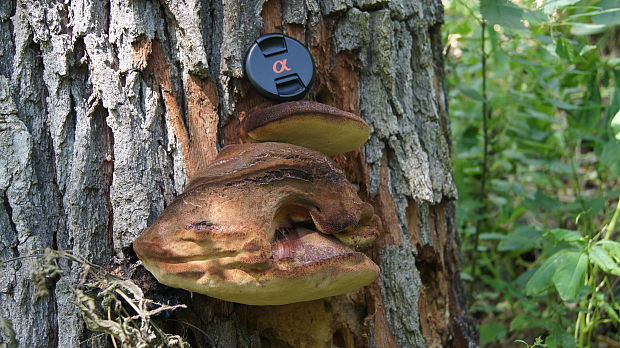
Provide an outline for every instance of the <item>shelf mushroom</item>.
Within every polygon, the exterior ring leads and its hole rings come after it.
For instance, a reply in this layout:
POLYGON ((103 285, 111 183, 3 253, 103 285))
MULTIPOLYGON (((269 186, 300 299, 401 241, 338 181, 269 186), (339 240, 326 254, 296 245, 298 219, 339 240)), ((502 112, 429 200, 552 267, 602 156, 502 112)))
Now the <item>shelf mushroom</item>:
POLYGON ((380 269, 369 257, 355 250, 371 244, 380 227, 380 222, 371 205, 362 201, 337 164, 322 153, 299 146, 284 143, 267 142, 263 143, 232 145, 225 148, 203 172, 191 181, 185 191, 173 201, 147 230, 132 245, 144 265, 161 283, 233 302, 255 305, 276 305, 311 300, 345 293, 369 284, 377 278, 380 269))
POLYGON ((354 114, 346 112, 331 106, 311 101, 300 101, 278 104, 250 113, 243 120, 241 126, 241 137, 244 142, 258 142, 273 141, 289 143, 302 146, 319 151, 329 156, 354 150, 360 147, 368 140, 370 132, 369 126, 361 118, 354 114))

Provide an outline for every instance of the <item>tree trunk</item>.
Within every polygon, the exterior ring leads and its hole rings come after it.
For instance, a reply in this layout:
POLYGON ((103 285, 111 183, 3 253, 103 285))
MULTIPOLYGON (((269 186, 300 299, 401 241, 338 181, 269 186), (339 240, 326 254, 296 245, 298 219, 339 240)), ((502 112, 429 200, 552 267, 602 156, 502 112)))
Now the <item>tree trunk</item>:
POLYGON ((458 240, 454 222, 456 192, 450 169, 450 146, 440 29, 444 14, 440 0, 253 0, 70 0, 1 0, 0 9, 0 260, 13 260, 0 264, 0 347, 70 347, 111 346, 110 339, 88 331, 76 309, 71 287, 80 275, 66 270, 45 297, 36 298, 30 272, 42 260, 28 256, 43 248, 65 249, 94 263, 110 267, 138 262, 130 244, 183 189, 188 179, 210 161, 224 145, 238 142, 239 117, 251 110, 269 105, 243 78, 242 59, 249 44, 262 33, 283 32, 307 44, 317 65, 317 77, 309 98, 358 114, 372 126, 371 138, 362 150, 335 157, 352 182, 360 186, 360 197, 373 204, 383 223, 383 232, 369 254, 381 268, 381 278, 368 287, 346 295, 297 304, 264 307, 235 304, 158 285, 141 270, 142 288, 162 302, 184 303, 189 307, 160 320, 161 327, 183 336, 196 347, 476 347, 476 326, 467 316, 459 273, 458 240))

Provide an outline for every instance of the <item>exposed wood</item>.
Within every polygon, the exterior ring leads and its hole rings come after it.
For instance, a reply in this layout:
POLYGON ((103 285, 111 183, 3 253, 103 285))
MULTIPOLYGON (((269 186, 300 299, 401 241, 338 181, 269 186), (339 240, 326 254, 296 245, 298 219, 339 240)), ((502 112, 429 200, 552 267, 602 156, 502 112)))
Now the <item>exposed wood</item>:
MULTIPOLYGON (((351 181, 360 187, 360 198, 372 203, 383 222, 383 232, 369 254, 382 268, 380 279, 369 287, 342 296, 286 306, 256 307, 229 303, 159 285, 141 268, 126 272, 155 300, 189 306, 157 321, 164 330, 182 335, 197 347, 476 347, 476 327, 465 311, 464 295, 459 277, 458 238, 454 223, 455 188, 450 167, 450 142, 441 45, 442 4, 440 0, 257 0, 253 1, 163 0, 104 1, 94 0, 4 0, 0 5, 0 260, 26 256, 46 247, 68 250, 95 263, 123 270, 137 261, 130 244, 224 145, 238 143, 239 120, 252 110, 270 105, 243 79, 242 60, 248 45, 262 33, 284 32, 309 46, 317 66, 317 78, 308 98, 358 114, 373 128, 365 148, 335 157, 351 181)), ((74 307, 70 287, 80 276, 69 271, 54 284, 50 295, 36 300, 29 274, 38 261, 31 257, 0 265, 0 326, 11 326, 20 347, 74 347, 83 346, 110 347, 110 341, 87 330, 74 307)), ((6 330, 0 330, 0 344, 11 342, 6 330)))

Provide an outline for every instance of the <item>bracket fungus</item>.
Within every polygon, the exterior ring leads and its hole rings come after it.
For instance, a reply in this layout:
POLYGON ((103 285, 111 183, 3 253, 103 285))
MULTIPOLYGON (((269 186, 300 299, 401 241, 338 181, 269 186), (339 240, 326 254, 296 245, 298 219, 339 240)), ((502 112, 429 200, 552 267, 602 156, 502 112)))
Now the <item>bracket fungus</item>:
POLYGON ((311 101, 300 101, 278 104, 250 113, 243 120, 241 126, 241 137, 244 142, 259 142, 272 141, 290 143, 319 151, 329 156, 354 150, 358 148, 368 140, 370 133, 370 128, 361 118, 354 114, 346 112, 331 106, 311 101))
POLYGON ((378 277, 379 268, 373 261, 358 250, 372 243, 380 227, 380 222, 371 205, 362 201, 337 164, 322 153, 299 146, 285 143, 266 142, 251 144, 231 145, 223 149, 208 167, 190 182, 185 191, 170 204, 156 220, 132 245, 146 268, 163 284, 185 289, 229 301, 254 305, 276 305, 316 299, 345 293, 369 284, 378 277))

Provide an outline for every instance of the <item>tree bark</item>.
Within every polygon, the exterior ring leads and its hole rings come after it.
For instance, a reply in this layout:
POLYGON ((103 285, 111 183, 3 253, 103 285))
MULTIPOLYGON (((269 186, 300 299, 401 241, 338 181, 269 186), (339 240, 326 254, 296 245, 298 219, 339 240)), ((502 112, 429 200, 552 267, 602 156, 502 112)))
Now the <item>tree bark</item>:
POLYGON ((36 299, 30 273, 40 260, 28 256, 45 247, 70 251, 94 263, 110 267, 138 262, 130 244, 182 190, 187 181, 228 144, 237 143, 239 118, 249 111, 271 104, 251 89, 241 70, 246 47, 262 33, 283 32, 308 45, 317 65, 317 77, 309 98, 358 114, 371 125, 372 136, 363 149, 335 157, 352 182, 360 186, 360 196, 374 206, 383 223, 383 232, 369 254, 381 268, 381 278, 370 286, 346 295, 291 305, 260 307, 229 303, 155 284, 143 269, 133 275, 148 294, 168 303, 185 303, 188 307, 160 320, 161 327, 185 337, 195 347, 470 347, 478 345, 475 324, 466 314, 464 294, 459 276, 458 241, 454 220, 456 192, 450 168, 450 143, 440 30, 444 12, 440 0, 212 0, 17 0, 2 0, 0 10, 0 260, 14 260, 0 264, 0 347, 110 347, 110 340, 88 331, 76 310, 71 286, 80 276, 69 270, 53 285, 50 295, 36 299))

